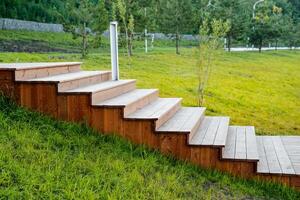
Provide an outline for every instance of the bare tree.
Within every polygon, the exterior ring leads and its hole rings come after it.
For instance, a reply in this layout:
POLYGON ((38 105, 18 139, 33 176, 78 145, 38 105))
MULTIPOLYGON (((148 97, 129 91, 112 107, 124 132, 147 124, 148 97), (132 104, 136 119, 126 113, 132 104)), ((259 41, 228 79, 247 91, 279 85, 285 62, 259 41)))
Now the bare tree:
POLYGON ((210 24, 208 20, 204 20, 199 32, 200 38, 199 55, 197 64, 198 78, 198 88, 197 92, 198 100, 198 105, 201 106, 204 104, 205 91, 212 68, 214 65, 214 60, 219 50, 222 46, 222 39, 226 34, 229 31, 230 25, 228 21, 224 22, 220 20, 213 19, 210 24))

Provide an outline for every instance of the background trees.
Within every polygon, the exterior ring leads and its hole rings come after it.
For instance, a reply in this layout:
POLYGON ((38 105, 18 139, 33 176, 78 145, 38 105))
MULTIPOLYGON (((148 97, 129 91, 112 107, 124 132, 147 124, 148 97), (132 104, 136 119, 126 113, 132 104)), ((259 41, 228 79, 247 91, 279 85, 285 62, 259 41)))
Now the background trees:
MULTIPOLYGON (((114 20, 119 21, 121 35, 124 35, 124 43, 128 48, 128 55, 132 55, 134 44, 135 35, 143 36, 145 28, 150 32, 162 32, 172 36, 176 49, 176 53, 179 54, 180 39, 183 34, 198 34, 199 28, 203 23, 203 18, 209 16, 207 20, 216 19, 224 21, 228 20, 230 24, 230 28, 226 35, 228 51, 232 45, 246 46, 250 37, 250 43, 260 47, 271 43, 275 46, 280 45, 299 46, 300 0, 266 0, 257 6, 256 11, 255 19, 252 19, 253 5, 257 0, 147 0, 65 0, 53 0, 49 1, 43 0, 0 0, 0 17, 28 20, 53 23, 62 23, 75 26, 81 30, 86 30, 81 27, 85 24, 97 34, 100 43, 103 31, 108 28, 109 21, 114 20), (82 10, 80 6, 84 4, 91 4, 89 11, 79 17, 82 10)), ((82 36, 87 33, 82 32, 82 36)))
POLYGON ((164 33, 168 34, 175 39, 176 47, 176 54, 180 54, 179 49, 179 44, 180 38, 183 33, 191 33, 192 21, 192 17, 191 13, 192 7, 192 1, 190 0, 161 0, 160 2, 159 13, 158 18, 159 16, 159 20, 157 20, 159 24, 160 30, 164 33))

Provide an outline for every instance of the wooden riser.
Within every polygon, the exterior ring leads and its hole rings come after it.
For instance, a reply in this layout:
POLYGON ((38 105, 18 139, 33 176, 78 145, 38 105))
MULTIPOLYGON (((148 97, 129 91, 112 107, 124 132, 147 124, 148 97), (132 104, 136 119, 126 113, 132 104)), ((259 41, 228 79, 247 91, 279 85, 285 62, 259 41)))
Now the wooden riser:
POLYGON ((62 66, 60 66, 48 68, 31 69, 21 70, 17 70, 15 74, 15 80, 24 80, 28 79, 39 78, 49 76, 74 72, 77 72, 81 70, 80 68, 80 64, 76 64, 78 65, 62 66))
POLYGON ((58 94, 57 84, 25 83, 15 83, 13 73, 9 72, 0 71, 0 88, 6 96, 14 97, 20 105, 52 116, 58 119, 63 120, 77 122, 86 122, 93 128, 104 134, 116 134, 127 139, 136 144, 143 144, 153 149, 157 149, 164 154, 173 156, 179 159, 190 162, 203 168, 216 169, 240 177, 272 181, 277 182, 300 189, 300 180, 299 176, 288 176, 266 175, 256 174, 256 162, 237 161, 221 160, 221 152, 219 148, 215 147, 193 146, 188 145, 188 134, 176 133, 157 133, 155 130, 155 121, 151 120, 128 120, 124 119, 124 108, 105 108, 97 106, 91 106, 91 94, 68 94, 62 93, 58 94))
POLYGON ((16 89, 15 91, 14 76, 14 71, 4 71, 0 70, 0 91, 6 96, 15 99, 16 95, 15 94, 16 89))

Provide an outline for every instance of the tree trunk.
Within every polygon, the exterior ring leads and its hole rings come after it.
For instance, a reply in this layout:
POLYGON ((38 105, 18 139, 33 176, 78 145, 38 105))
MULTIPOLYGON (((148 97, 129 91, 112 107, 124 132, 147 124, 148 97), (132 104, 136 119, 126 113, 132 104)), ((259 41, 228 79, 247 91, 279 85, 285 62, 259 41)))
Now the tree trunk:
POLYGON ((262 38, 259 42, 259 53, 261 53, 262 45, 262 41, 263 43, 262 38))
POLYGON ((179 55, 180 54, 179 49, 179 34, 177 30, 176 34, 176 38, 175 36, 176 42, 176 54, 179 55))
POLYGON ((275 40, 275 50, 277 51, 278 44, 278 40, 276 38, 275 40))
POLYGON ((131 53, 129 49, 130 49, 129 44, 130 46, 129 42, 130 44, 129 39, 129 35, 127 27, 124 22, 125 27, 125 31, 126 43, 127 51, 129 58, 131 55, 131 53))
POLYGON ((228 52, 232 51, 231 50, 231 36, 228 36, 227 41, 228 41, 227 44, 228 52))
POLYGON ((86 56, 87 43, 86 32, 86 24, 85 21, 83 26, 82 41, 82 58, 85 58, 86 56))
POLYGON ((128 56, 132 56, 133 55, 132 52, 132 37, 133 37, 132 33, 129 33, 128 36, 128 56))

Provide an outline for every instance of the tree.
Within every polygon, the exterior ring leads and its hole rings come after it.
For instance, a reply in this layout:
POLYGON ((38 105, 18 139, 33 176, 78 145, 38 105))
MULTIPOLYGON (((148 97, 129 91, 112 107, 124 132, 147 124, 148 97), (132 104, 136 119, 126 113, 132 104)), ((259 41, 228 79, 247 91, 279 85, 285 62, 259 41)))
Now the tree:
POLYGON ((83 59, 87 55, 88 51, 88 37, 92 30, 100 39, 103 31, 107 29, 108 25, 108 15, 107 11, 105 7, 104 1, 99 1, 97 5, 88 0, 82 0, 77 2, 76 0, 69 0, 67 4, 68 9, 70 14, 65 20, 64 26, 65 30, 73 34, 74 38, 81 37, 82 39, 82 43, 81 50, 83 59))
POLYGON ((160 3, 160 9, 162 9, 158 12, 161 13, 158 15, 159 19, 158 22, 160 26, 160 30, 164 33, 169 34, 173 37, 175 38, 176 46, 176 54, 180 54, 179 48, 179 44, 181 37, 182 33, 188 33, 191 27, 191 23, 192 17, 191 13, 192 9, 192 4, 191 0, 161 0, 160 3))
POLYGON ((222 46, 221 38, 225 36, 230 29, 229 21, 225 21, 213 19, 212 18, 211 23, 208 19, 204 19, 203 23, 200 27, 199 36, 200 36, 199 55, 197 64, 198 78, 198 88, 197 92, 198 98, 198 106, 202 106, 204 102, 205 91, 212 67, 214 66, 214 60, 219 50, 222 46))
POLYGON ((252 30, 250 36, 250 42, 257 46, 258 46, 259 51, 260 53, 264 42, 264 41, 272 39, 277 31, 278 30, 274 31, 272 22, 274 22, 278 16, 276 15, 280 15, 282 11, 281 9, 277 7, 276 8, 272 7, 274 6, 273 2, 263 2, 257 10, 255 16, 252 20, 252 30))
POLYGON ((215 9, 213 9, 213 16, 219 19, 227 20, 230 24, 230 28, 226 35, 227 41, 227 45, 228 51, 230 51, 233 39, 237 40, 241 40, 246 37, 247 28, 248 28, 251 21, 249 8, 252 8, 249 3, 250 2, 239 0, 217 0, 213 5, 215 9))
POLYGON ((96 40, 95 44, 97 44, 97 46, 100 46, 102 41, 102 33, 106 30, 108 29, 109 23, 109 15, 107 9, 106 9, 104 0, 100 0, 95 8, 95 9, 92 22, 91 25, 93 31, 96 35, 96 40))
POLYGON ((275 41, 276 47, 279 39, 282 38, 288 39, 286 37, 282 37, 288 35, 294 25, 292 21, 292 10, 291 5, 287 1, 275 0, 271 1, 266 1, 260 4, 259 8, 257 8, 255 17, 252 21, 252 30, 250 35, 250 39, 252 43, 259 47, 259 52, 261 52, 262 44, 266 41, 275 41))
POLYGON ((134 4, 135 3, 129 0, 117 0, 116 7, 117 7, 118 15, 121 21, 123 26, 121 27, 123 28, 125 32, 125 36, 127 51, 129 57, 133 55, 132 50, 133 45, 132 44, 133 40, 134 28, 134 17, 132 12, 132 8, 134 4))

